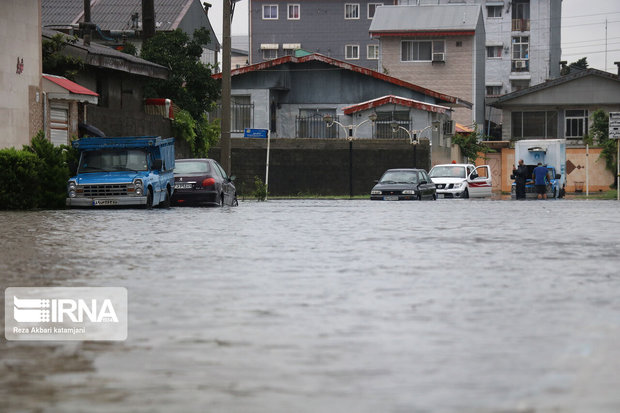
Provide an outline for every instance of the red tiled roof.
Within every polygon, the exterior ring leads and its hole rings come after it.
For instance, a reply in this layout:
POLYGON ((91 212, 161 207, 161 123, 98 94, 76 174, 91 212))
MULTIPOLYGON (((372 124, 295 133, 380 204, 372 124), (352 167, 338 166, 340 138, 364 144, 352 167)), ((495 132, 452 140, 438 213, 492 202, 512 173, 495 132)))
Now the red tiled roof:
POLYGON ((389 95, 343 108, 343 112, 345 115, 349 115, 353 113, 374 108, 388 104, 396 104, 423 110, 425 111, 439 113, 445 113, 451 110, 449 107, 437 105, 392 95, 389 95))
POLYGON ((100 96, 98 94, 82 86, 63 77, 45 74, 44 73, 43 77, 48 80, 58 85, 72 93, 76 94, 96 96, 100 96))
POLYGON ((455 132, 458 133, 470 133, 474 132, 474 130, 463 125, 459 123, 455 123, 455 132))
MULTIPOLYGON (((288 63, 303 63, 311 61, 318 61, 347 70, 359 73, 400 86, 410 89, 452 104, 471 104, 458 98, 428 89, 384 74, 367 68, 355 65, 315 53, 301 57, 287 56, 232 70, 231 76, 239 75, 271 68, 277 66, 288 63)), ((223 73, 218 73, 211 76, 215 79, 221 79, 223 73)))

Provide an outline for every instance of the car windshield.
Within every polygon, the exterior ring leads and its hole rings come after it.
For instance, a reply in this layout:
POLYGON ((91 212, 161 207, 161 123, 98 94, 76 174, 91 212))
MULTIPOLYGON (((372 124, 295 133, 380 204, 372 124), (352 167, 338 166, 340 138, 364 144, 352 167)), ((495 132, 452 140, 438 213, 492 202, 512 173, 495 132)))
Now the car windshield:
POLYGON ((380 183, 405 183, 418 184, 418 176, 417 172, 413 171, 388 171, 381 177, 380 183))
POLYGON ((80 173, 96 172, 105 171, 103 172, 120 171, 144 171, 148 170, 147 153, 145 150, 137 149, 120 149, 116 150, 90 151, 82 152, 79 169, 80 173))
POLYGON ((456 166, 449 165, 445 166, 435 166, 430 172, 429 176, 432 178, 444 177, 457 178, 465 178, 466 176, 465 167, 461 166, 456 166))
POLYGON ((207 174, 210 170, 209 163, 204 161, 185 161, 181 162, 177 161, 175 165, 174 174, 207 174))

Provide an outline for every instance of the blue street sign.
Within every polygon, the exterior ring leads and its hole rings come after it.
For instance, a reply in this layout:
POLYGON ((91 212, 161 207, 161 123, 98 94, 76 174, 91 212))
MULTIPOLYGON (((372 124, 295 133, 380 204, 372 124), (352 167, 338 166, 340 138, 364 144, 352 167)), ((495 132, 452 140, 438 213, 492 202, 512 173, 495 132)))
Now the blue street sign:
POLYGON ((245 129, 244 130, 244 137, 249 138, 267 138, 268 134, 268 130, 266 129, 253 129, 247 128, 245 129))

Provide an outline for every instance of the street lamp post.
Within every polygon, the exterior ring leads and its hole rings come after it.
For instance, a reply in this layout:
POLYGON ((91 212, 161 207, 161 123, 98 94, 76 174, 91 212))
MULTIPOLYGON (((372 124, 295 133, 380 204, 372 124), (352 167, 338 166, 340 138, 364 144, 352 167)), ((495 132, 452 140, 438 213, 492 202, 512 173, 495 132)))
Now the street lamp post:
POLYGON ((336 124, 343 128, 346 137, 349 142, 349 190, 350 198, 354 197, 353 196, 353 140, 355 137, 357 129, 362 125, 368 122, 375 122, 377 118, 377 114, 373 112, 369 115, 367 119, 356 125, 350 125, 346 126, 339 122, 334 120, 333 116, 328 114, 324 115, 323 119, 329 129, 335 124, 336 124))

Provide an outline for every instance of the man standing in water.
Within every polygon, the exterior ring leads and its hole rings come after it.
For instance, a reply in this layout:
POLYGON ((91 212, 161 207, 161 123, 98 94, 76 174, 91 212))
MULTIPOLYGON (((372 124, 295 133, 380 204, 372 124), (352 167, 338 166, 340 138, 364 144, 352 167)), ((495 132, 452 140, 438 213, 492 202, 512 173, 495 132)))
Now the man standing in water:
POLYGON ((534 168, 532 177, 534 181, 535 186, 538 199, 547 199, 547 195, 546 191, 547 185, 547 177, 548 169, 539 162, 536 168, 534 168))
POLYGON ((527 176, 527 168, 524 164, 523 158, 518 161, 518 167, 515 169, 513 169, 513 179, 515 180, 516 188, 516 199, 525 199, 526 197, 525 189, 527 176))

